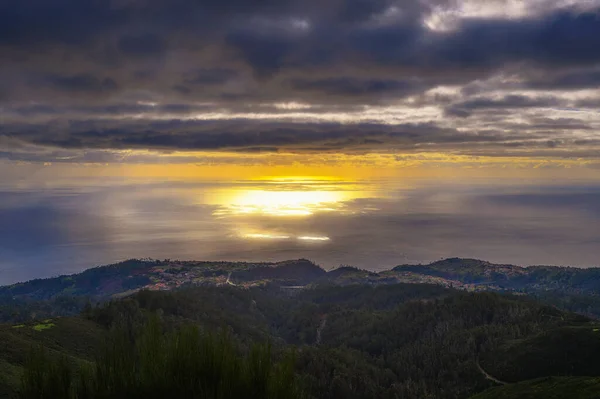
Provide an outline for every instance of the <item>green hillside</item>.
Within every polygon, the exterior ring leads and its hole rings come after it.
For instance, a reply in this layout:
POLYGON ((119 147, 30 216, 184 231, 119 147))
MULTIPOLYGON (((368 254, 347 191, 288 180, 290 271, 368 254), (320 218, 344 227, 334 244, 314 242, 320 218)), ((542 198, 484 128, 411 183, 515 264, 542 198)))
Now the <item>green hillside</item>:
POLYGON ((96 323, 79 317, 72 318, 57 318, 13 325, 0 324, 0 397, 6 397, 14 394, 19 385, 24 366, 31 350, 43 345, 52 356, 66 355, 72 362, 90 361, 104 340, 106 331, 96 323))
POLYGON ((598 399, 600 396, 600 378, 586 377, 545 377, 537 379, 499 387, 492 388, 470 398, 472 399, 598 399))
POLYGON ((407 272, 438 277, 455 281, 498 289, 525 291, 540 291, 553 290, 564 293, 575 294, 600 294, 600 268, 585 268, 546 266, 537 266, 523 267, 511 265, 497 264, 475 259, 449 258, 426 265, 401 265, 394 268, 394 272, 407 272))
POLYGON ((49 353, 47 349, 35 349, 27 359, 18 395, 22 399, 55 398, 66 399, 106 399, 110 398, 145 399, 160 399, 168 397, 175 399, 235 399, 243 397, 250 399, 299 399, 303 397, 298 380, 294 373, 293 356, 286 354, 275 360, 269 344, 255 344, 246 350, 237 346, 235 340, 226 332, 211 333, 201 330, 198 326, 189 325, 172 330, 155 315, 140 325, 122 325, 113 329, 92 362, 74 361, 64 354, 49 353))
MULTIPOLYGON (((526 297, 488 293, 470 293, 427 284, 350 285, 346 286, 328 285, 304 288, 291 297, 277 285, 243 288, 228 285, 191 287, 168 291, 141 291, 128 297, 88 308, 81 317, 61 318, 1 326, 0 365, 3 370, 0 391, 14 394, 29 349, 42 343, 53 360, 65 355, 71 363, 93 362, 111 329, 124 325, 138 332, 154 314, 159 317, 167 335, 192 326, 204 332, 229 331, 239 354, 243 354, 256 344, 271 343, 274 363, 284 353, 295 352, 294 372, 309 399, 418 398, 444 399, 465 398, 494 386, 476 365, 478 358, 489 373, 488 354, 498 354, 498 368, 507 367, 512 360, 508 348, 521 342, 535 342, 543 337, 553 337, 556 331, 581 331, 588 335, 594 333, 595 324, 586 318, 561 311, 526 297)), ((545 338, 532 346, 551 358, 554 340, 545 338)), ((565 348, 581 342, 581 335, 559 335, 565 348)), ((531 360, 528 364, 544 376, 544 365, 531 360)), ((582 364, 578 372, 582 375, 595 369, 582 364)))
POLYGON ((495 350, 482 355, 480 361, 485 370, 502 381, 515 382, 547 376, 600 376, 600 324, 580 327, 563 327, 543 332, 533 337, 521 340, 509 341, 495 350))

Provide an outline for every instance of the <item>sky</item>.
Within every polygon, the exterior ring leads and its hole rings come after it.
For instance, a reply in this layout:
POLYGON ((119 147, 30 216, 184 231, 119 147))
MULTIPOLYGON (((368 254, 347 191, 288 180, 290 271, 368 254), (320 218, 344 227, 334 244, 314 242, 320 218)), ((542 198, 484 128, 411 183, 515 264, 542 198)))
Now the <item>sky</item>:
MULTIPOLYGON (((172 0, 4 0, 0 5, 0 132, 1 158, 17 161, 72 162, 145 162, 156 156, 176 157, 187 151, 316 154, 362 154, 374 152, 437 153, 472 156, 559 157, 595 160, 598 156, 600 61, 600 2, 596 0, 456 0, 395 1, 391 0, 172 0)), ((192 155, 175 161, 205 160, 202 155, 192 155)))
POLYGON ((150 218, 161 212, 170 215, 193 194, 203 199, 184 212, 186 221, 198 211, 198 218, 230 232, 219 251, 206 251, 176 244, 151 255, 186 253, 186 257, 270 258, 312 256, 328 265, 358 259, 361 266, 375 269, 402 257, 423 262, 447 255, 469 255, 525 263, 595 265, 594 235, 600 182, 600 0, 201 0, 3 0, 0 4, 0 220, 5 243, 0 243, 0 270, 19 270, 11 279, 51 274, 67 262, 80 268, 141 254, 143 248, 80 252, 74 250, 78 235, 64 232, 66 225, 91 225, 84 235, 97 236, 93 220, 101 220, 107 208, 131 207, 115 220, 136 220, 135 226, 117 230, 121 234, 151 230, 166 243, 170 229, 168 223, 148 225, 150 218), (439 248, 432 251, 380 248, 377 262, 364 250, 373 234, 335 240, 335 233, 318 224, 335 214, 350 219, 359 213, 370 228, 400 238, 407 227, 417 229, 421 241, 434 238, 439 248), (243 213, 244 208, 263 221, 244 234, 225 229, 243 213), (429 198, 441 195, 452 199, 455 208, 415 208, 408 198, 429 198), (493 232, 506 227, 502 237, 519 237, 525 224, 540 234, 522 242, 501 240, 493 232), (317 247, 297 247, 303 236, 326 237, 317 247), (520 226, 502 227, 495 211, 522 222, 520 226), (46 244, 67 249, 71 259, 44 251, 46 244), (33 246, 20 243, 40 231, 51 232, 33 246), (251 244, 246 255, 235 252, 240 234, 251 244), (568 255, 545 255, 540 246, 557 248, 557 241, 568 255), (150 214, 137 211, 158 192, 163 200, 153 202, 150 214), (551 227, 562 232, 556 237, 537 237, 551 227), (301 183, 292 195, 282 181, 301 183), (56 266, 41 272, 38 265, 45 261, 56 266), (109 193, 120 200, 98 202, 109 193), (286 230, 290 216, 299 224, 286 230), (396 225, 386 222, 391 215, 399 219, 396 225), (278 240, 278 246, 255 243, 278 240), (339 182, 323 190, 323 182, 339 182), (126 192, 139 193, 135 202, 126 192), (13 234, 17 224, 23 235, 13 234), (481 227, 483 217, 491 228, 481 227))

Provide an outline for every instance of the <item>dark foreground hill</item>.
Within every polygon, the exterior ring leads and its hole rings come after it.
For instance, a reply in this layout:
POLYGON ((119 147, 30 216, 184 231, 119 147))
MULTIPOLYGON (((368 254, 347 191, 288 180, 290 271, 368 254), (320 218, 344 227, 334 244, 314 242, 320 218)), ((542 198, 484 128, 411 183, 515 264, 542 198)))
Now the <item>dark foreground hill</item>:
MULTIPOLYGON (((204 333, 231 336, 232 356, 244 358, 255 345, 270 342, 271 350, 260 364, 270 361, 276 371, 288 354, 293 353, 293 384, 302 391, 300 397, 325 399, 410 398, 468 398, 495 386, 486 373, 510 369, 525 358, 512 356, 511 347, 531 342, 532 358, 526 357, 528 368, 538 371, 520 376, 515 381, 533 376, 549 377, 548 372, 569 376, 598 376, 596 367, 578 360, 583 351, 564 352, 554 349, 557 334, 565 347, 575 347, 585 334, 587 347, 596 350, 595 322, 584 317, 561 311, 527 297, 483 292, 468 292, 425 284, 348 285, 341 286, 329 283, 299 290, 292 297, 274 285, 245 288, 230 285, 186 287, 170 291, 140 291, 129 296, 89 307, 79 316, 0 326, 0 391, 6 397, 14 396, 19 389, 34 388, 28 392, 35 396, 35 387, 46 386, 37 383, 35 369, 63 370, 65 375, 87 377, 91 391, 104 389, 88 368, 103 362, 106 345, 114 331, 125 328, 133 349, 144 344, 135 337, 143 336, 153 318, 160 318, 160 335, 152 335, 163 352, 156 352, 159 359, 173 359, 174 341, 162 341, 162 333, 171 336, 192 327, 204 333), (37 369, 27 362, 28 349, 39 344, 47 348, 48 358, 37 369), (535 360, 540 354, 546 359, 560 359, 573 368, 550 369, 535 360), (20 383, 24 370, 29 370, 25 384, 20 383), (578 333, 565 335, 560 332, 570 329, 578 333), (500 359, 496 365, 487 361, 494 357, 500 359)), ((145 378, 146 368, 138 357, 123 354, 122 361, 130 365, 131 379, 136 383, 127 387, 140 392, 170 392, 173 399, 180 397, 165 376, 179 375, 173 367, 181 367, 181 363, 161 360, 154 372, 162 378, 145 378)), ((203 368, 194 355, 198 350, 184 352, 190 354, 185 364, 196 364, 198 368, 184 374, 193 380, 206 378, 206 373, 217 372, 224 383, 239 386, 227 372, 203 368)), ((69 379, 70 392, 80 388, 81 379, 69 379)), ((240 367, 248 367, 232 359, 240 367)))
POLYGON ((600 396, 600 378, 584 377, 547 377, 539 379, 493 388, 472 397, 472 399, 598 399, 600 396))
POLYGON ((95 353, 101 346, 106 335, 106 330, 97 323, 81 317, 76 318, 56 318, 27 323, 10 325, 6 324, 0 324, 0 397, 12 397, 20 383, 24 366, 32 349, 41 345, 45 347, 48 353, 56 358, 64 356, 71 361, 91 361, 95 353))
POLYGON ((547 376, 579 376, 600 375, 600 326, 591 325, 578 327, 566 326, 546 331, 526 339, 511 341, 506 342, 493 352, 487 354, 481 358, 480 362, 484 369, 502 381, 515 382, 547 376))

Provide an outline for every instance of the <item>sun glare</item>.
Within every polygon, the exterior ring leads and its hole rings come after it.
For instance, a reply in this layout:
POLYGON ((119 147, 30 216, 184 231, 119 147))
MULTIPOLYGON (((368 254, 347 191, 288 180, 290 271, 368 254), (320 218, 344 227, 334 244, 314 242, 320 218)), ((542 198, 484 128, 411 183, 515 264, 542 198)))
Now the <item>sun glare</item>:
POLYGON ((269 233, 265 232, 261 233, 254 232, 250 233, 243 233, 243 232, 238 235, 245 239, 268 240, 295 240, 313 242, 321 242, 330 241, 330 237, 326 236, 308 235, 303 235, 297 236, 286 234, 269 233))
POLYGON ((330 239, 329 237, 325 236, 302 236, 298 237, 299 240, 312 241, 329 241, 330 239))
POLYGON ((212 193, 211 202, 219 207, 213 214, 219 216, 248 215, 258 215, 278 217, 307 217, 319 212, 342 212, 346 207, 346 202, 361 197, 363 193, 354 186, 345 185, 340 183, 328 181, 323 184, 323 179, 302 176, 271 179, 260 179, 257 187, 237 188, 212 193), (298 184, 298 186, 290 187, 291 183, 298 184))
POLYGON ((335 204, 341 200, 340 196, 337 192, 315 191, 278 191, 254 190, 243 193, 235 199, 231 206, 232 213, 247 214, 261 214, 277 216, 306 216, 311 215, 316 211, 326 207, 331 210, 331 204, 335 204))
POLYGON ((242 237, 252 239, 271 239, 282 240, 288 239, 292 238, 288 235, 267 234, 265 233, 247 233, 242 235, 242 237))

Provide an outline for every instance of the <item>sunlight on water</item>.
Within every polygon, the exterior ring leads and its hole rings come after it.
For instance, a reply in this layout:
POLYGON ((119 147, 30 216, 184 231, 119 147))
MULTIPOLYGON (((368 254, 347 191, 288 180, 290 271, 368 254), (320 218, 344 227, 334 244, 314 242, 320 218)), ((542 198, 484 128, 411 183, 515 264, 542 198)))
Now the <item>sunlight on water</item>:
POLYGON ((271 240, 293 240, 308 241, 319 242, 330 241, 330 237, 326 236, 312 236, 306 235, 296 236, 284 234, 268 233, 240 233, 239 236, 246 239, 271 240))
POLYGON ((328 268, 345 264, 378 271, 404 263, 422 263, 453 256, 478 258, 500 263, 596 266, 599 258, 600 182, 558 179, 553 171, 542 171, 544 179, 518 178, 478 179, 448 178, 424 179, 407 176, 392 178, 362 178, 359 172, 353 179, 347 172, 325 177, 326 170, 267 176, 269 171, 247 177, 240 168, 233 178, 198 180, 129 179, 118 177, 108 181, 105 176, 55 180, 35 174, 29 179, 0 186, 0 284, 77 272, 89 267, 135 257, 257 261, 276 261, 298 258, 309 258, 328 268))
POLYGON ((329 237, 325 236, 302 236, 298 237, 299 240, 314 241, 329 241, 330 239, 329 237))
MULTIPOLYGON (((212 216, 231 219, 233 236, 250 241, 294 242, 307 244, 328 243, 332 238, 319 229, 306 225, 301 221, 310 221, 315 215, 323 213, 331 215, 349 215, 357 213, 357 207, 352 205, 354 200, 373 197, 373 185, 328 177, 292 176, 283 177, 263 177, 243 182, 238 186, 216 189, 204 197, 204 203, 216 206, 212 216)), ((360 214, 364 211, 359 209, 360 214)))
POLYGON ((259 233, 246 233, 240 235, 244 238, 255 239, 283 239, 283 240, 292 238, 288 235, 279 235, 275 234, 259 233))
POLYGON ((215 190, 207 201, 212 204, 217 205, 218 209, 213 214, 217 216, 252 215, 258 215, 278 217, 303 217, 310 216, 318 212, 346 212, 346 202, 359 198, 365 198, 364 188, 355 183, 341 182, 306 177, 296 178, 292 177, 280 178, 257 180, 257 185, 245 188, 235 188, 215 190))

